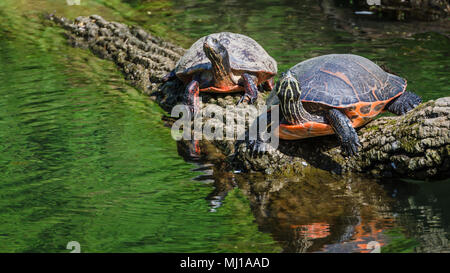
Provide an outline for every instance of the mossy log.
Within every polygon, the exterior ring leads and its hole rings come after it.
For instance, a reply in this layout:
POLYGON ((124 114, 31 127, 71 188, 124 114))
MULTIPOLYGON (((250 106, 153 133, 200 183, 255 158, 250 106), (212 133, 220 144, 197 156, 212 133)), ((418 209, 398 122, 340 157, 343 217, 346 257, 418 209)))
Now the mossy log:
POLYGON ((51 14, 46 18, 57 23, 67 30, 66 34, 69 42, 72 46, 89 49, 100 58, 112 60, 117 64, 131 84, 145 93, 148 94, 158 90, 161 78, 173 69, 177 61, 184 53, 184 49, 169 42, 165 41, 150 34, 137 26, 130 27, 124 24, 116 22, 110 22, 98 15, 84 16, 79 16, 74 21, 51 14))
MULTIPOLYGON (((308 139, 301 141, 280 141, 279 149, 261 156, 255 156, 251 154, 245 142, 240 143, 228 140, 207 142, 222 152, 230 167, 250 171, 263 171, 269 174, 278 173, 283 174, 303 172, 307 168, 318 168, 336 173, 355 172, 371 173, 376 176, 399 176, 422 179, 427 178, 447 178, 450 173, 450 132, 450 97, 424 103, 406 115, 399 117, 382 117, 368 124, 358 133, 363 146, 358 156, 347 158, 342 158, 335 136, 308 139)), ((176 62, 185 52, 183 48, 155 37, 138 27, 129 27, 121 23, 109 22, 97 15, 77 18, 73 21, 49 14, 49 19, 61 25, 66 29, 69 41, 73 46, 88 48, 99 57, 112 60, 117 64, 131 84, 150 96, 164 109, 170 112, 173 106, 182 102, 183 84, 179 81, 174 81, 161 85, 161 78, 173 68, 176 62)), ((212 103, 223 107, 236 103, 241 94, 227 96, 213 95, 203 95, 202 99, 204 103, 212 103)), ((265 104, 261 93, 257 101, 257 105, 265 104)))

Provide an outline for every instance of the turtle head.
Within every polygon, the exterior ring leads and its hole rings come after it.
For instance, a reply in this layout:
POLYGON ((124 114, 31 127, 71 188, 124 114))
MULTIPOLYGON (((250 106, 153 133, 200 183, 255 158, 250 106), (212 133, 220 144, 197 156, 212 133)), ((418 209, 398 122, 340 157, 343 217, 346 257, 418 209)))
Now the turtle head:
POLYGON ((287 103, 290 101, 299 101, 301 93, 301 91, 300 86, 298 81, 293 74, 289 71, 285 72, 287 73, 283 73, 279 83, 278 88, 276 91, 281 103, 287 103))
POLYGON ((223 62, 223 60, 228 59, 228 53, 226 48, 216 39, 211 36, 207 36, 203 44, 203 49, 207 57, 213 62, 223 62))
POLYGON ((294 75, 289 71, 282 75, 276 91, 278 97, 280 101, 280 107, 282 115, 286 121, 292 124, 298 124, 310 119, 309 115, 303 107, 301 100, 301 90, 300 85, 298 81, 294 75))
MULTIPOLYGON (((207 36, 203 44, 203 48, 204 52, 209 60, 210 60, 214 70, 219 74, 223 75, 221 76, 229 75, 230 71, 229 57, 227 49, 215 38, 211 36, 207 36)), ((216 75, 219 76, 220 78, 220 75, 216 75)))

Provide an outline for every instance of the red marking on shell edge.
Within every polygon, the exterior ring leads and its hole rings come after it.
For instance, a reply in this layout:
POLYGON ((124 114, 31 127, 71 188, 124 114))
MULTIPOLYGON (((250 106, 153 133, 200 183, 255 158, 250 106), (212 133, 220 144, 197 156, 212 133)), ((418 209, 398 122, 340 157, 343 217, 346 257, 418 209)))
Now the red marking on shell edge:
POLYGON ((278 131, 278 136, 282 139, 289 140, 293 140, 319 136, 335 134, 331 126, 327 124, 323 123, 315 122, 307 122, 305 123, 292 125, 288 124, 280 124, 278 131))
POLYGON ((235 86, 229 86, 218 88, 220 87, 214 87, 214 86, 201 89, 200 88, 200 92, 220 93, 227 93, 244 91, 244 89, 243 87, 238 85, 233 85, 235 86))
MULTIPOLYGON (((280 124, 278 131, 278 135, 280 139, 289 140, 294 140, 307 138, 312 137, 328 135, 334 134, 334 131, 330 125, 324 123, 314 122, 307 122, 300 124, 280 124)), ((352 126, 356 128, 363 126, 369 122, 373 118, 382 112, 383 108, 378 111, 374 111, 374 108, 379 104, 383 103, 387 104, 391 100, 402 94, 400 92, 397 96, 385 101, 380 101, 375 103, 371 102, 360 102, 343 108, 348 108, 352 106, 357 107, 353 110, 344 110, 346 115, 349 117, 358 116, 352 120, 352 126), (360 110, 361 107, 368 106, 366 105, 371 105, 370 111, 366 114, 362 114, 360 110)))

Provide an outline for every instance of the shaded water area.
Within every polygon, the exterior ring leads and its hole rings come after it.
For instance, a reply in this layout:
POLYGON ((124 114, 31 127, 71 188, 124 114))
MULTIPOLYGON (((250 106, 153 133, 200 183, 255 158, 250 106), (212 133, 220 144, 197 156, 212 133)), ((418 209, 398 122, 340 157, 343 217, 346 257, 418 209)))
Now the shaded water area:
POLYGON ((0 179, 0 252, 68 252, 66 246, 69 241, 78 241, 83 252, 368 252, 372 241, 381 246, 381 252, 449 251, 450 213, 450 180, 435 182, 392 180, 379 181, 362 177, 342 177, 319 171, 294 177, 266 179, 259 175, 246 175, 220 172, 220 166, 202 165, 184 161, 178 154, 177 146, 161 118, 163 111, 153 102, 128 85, 113 63, 99 59, 87 51, 68 47, 62 30, 40 18, 41 12, 54 12, 72 18, 81 15, 99 14, 107 19, 136 24, 187 47, 195 40, 211 32, 226 31, 239 32, 253 37, 278 61, 280 72, 307 58, 330 53, 351 53, 364 56, 408 79, 409 87, 427 100, 449 95, 450 42, 447 35, 436 33, 408 33, 413 27, 406 25, 397 31, 391 22, 380 24, 372 22, 369 27, 356 32, 338 28, 335 19, 324 13, 316 1, 286 1, 275 4, 271 1, 123 1, 81 0, 81 6, 68 6, 62 1, 17 1, 8 0, 0 2, 0 179))

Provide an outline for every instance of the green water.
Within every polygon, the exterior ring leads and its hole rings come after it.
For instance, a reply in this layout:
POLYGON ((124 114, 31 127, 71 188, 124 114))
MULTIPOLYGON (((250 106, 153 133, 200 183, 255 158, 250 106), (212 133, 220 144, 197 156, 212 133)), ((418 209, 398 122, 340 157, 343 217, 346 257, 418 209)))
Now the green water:
POLYGON ((123 1, 81 0, 81 6, 69 6, 62 1, 21 1, 3 0, 0 4, 0 184, 0 252, 70 252, 65 247, 70 240, 80 242, 82 252, 229 252, 360 251, 361 247, 355 246, 356 239, 383 241, 383 251, 399 252, 448 250, 450 219, 448 197, 450 186, 446 181, 431 184, 396 181, 348 181, 322 174, 313 182, 302 178, 265 181, 260 178, 217 173, 210 177, 211 169, 186 162, 178 155, 176 144, 161 119, 163 112, 157 105, 128 85, 113 63, 99 59, 86 50, 70 48, 63 35, 64 31, 41 19, 40 14, 45 11, 72 17, 82 15, 99 14, 110 20, 139 24, 186 47, 194 40, 210 32, 233 31, 253 36, 277 60, 281 71, 307 58, 328 53, 352 53, 362 55, 387 66, 393 71, 409 80, 410 87, 426 100, 449 95, 450 42, 446 36, 435 33, 416 34, 406 38, 378 36, 357 36, 334 29, 314 1, 286 1, 276 5, 270 1, 123 1), (367 231, 372 226, 373 232, 358 234, 359 229, 367 231))

